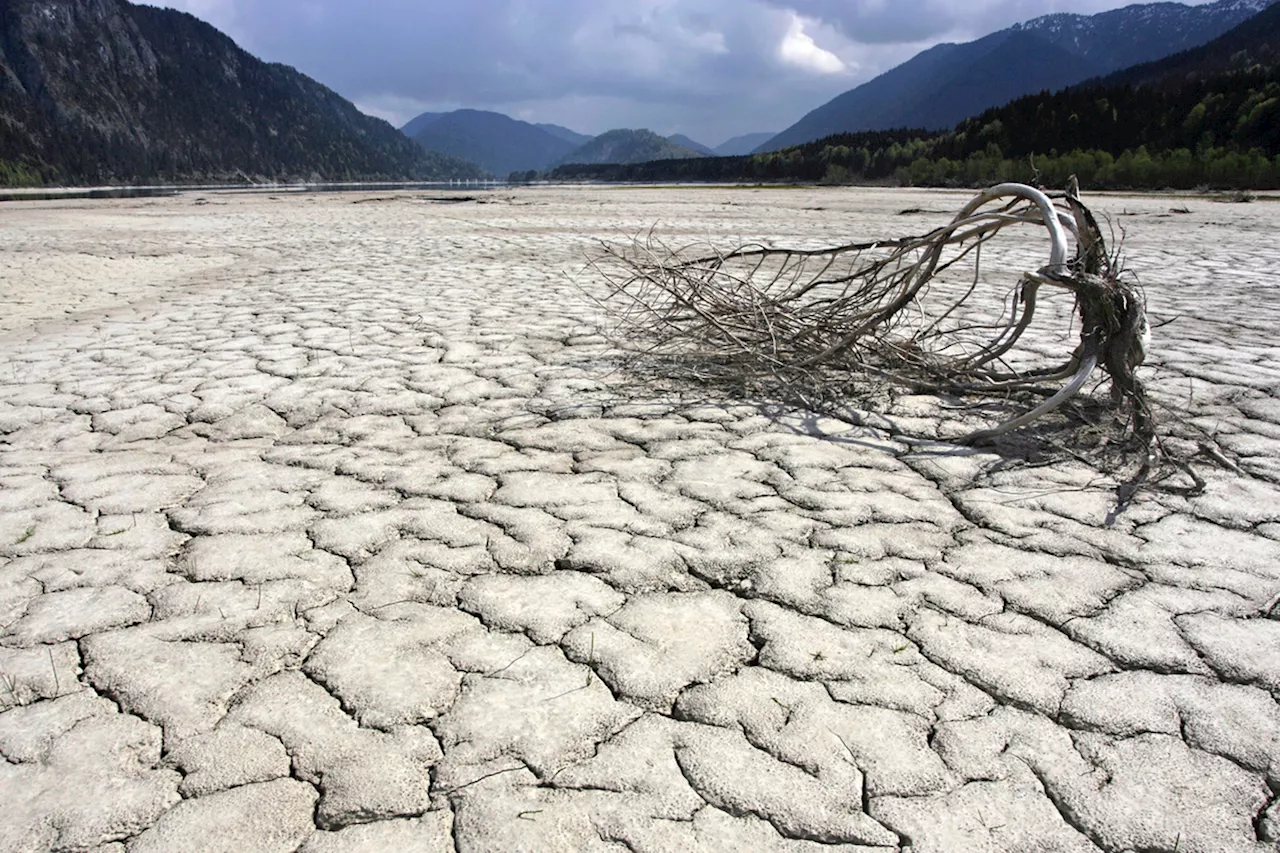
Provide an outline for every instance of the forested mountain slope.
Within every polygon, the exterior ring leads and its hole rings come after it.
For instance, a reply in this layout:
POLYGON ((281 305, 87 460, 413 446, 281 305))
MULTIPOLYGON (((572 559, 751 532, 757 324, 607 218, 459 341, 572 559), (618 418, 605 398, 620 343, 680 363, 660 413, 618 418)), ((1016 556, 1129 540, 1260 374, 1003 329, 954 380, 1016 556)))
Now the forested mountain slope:
POLYGON ((365 115, 336 93, 291 68, 257 60, 216 29, 188 14, 115 0, 0 0, 0 181, 81 184, 168 181, 217 181, 257 179, 436 179, 479 175, 474 165, 424 151, 386 122, 365 115))

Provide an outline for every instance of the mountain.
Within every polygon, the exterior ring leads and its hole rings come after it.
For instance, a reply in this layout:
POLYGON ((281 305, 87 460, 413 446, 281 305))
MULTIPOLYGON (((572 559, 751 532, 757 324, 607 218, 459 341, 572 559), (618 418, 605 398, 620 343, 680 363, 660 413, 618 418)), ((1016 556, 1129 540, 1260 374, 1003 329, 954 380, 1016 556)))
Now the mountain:
POLYGON ((773 132, 761 132, 736 136, 726 141, 714 149, 714 153, 718 156, 732 156, 748 154, 777 134, 773 132))
POLYGON ((1137 4, 1088 16, 1065 13, 1050 14, 1013 26, 1011 30, 1031 32, 1110 71, 1152 61, 1173 53, 1205 44, 1266 8, 1275 0, 1219 0, 1210 4, 1191 6, 1169 2, 1137 4))
POLYGON ((637 163, 659 160, 696 158, 704 156, 699 152, 676 144, 647 129, 615 129, 602 134, 562 157, 559 162, 563 164, 637 163))
POLYGON ((568 128, 559 125, 546 123, 535 123, 535 126, 570 143, 576 147, 586 143, 593 138, 591 135, 579 133, 568 128))
POLYGON ((439 112, 424 112, 416 117, 400 128, 401 133, 409 138, 413 138, 424 130, 429 125, 446 114, 439 112))
POLYGON ((365 115, 336 93, 287 66, 259 61, 211 26, 186 13, 131 4, 123 0, 0 0, 0 163, 49 183, 94 183, 268 179, 431 179, 479 175, 474 165, 424 152, 385 122, 365 115))
POLYGON ((776 150, 838 133, 899 127, 944 128, 967 116, 1021 95, 1061 88, 1138 63, 1149 61, 1205 43, 1266 8, 1272 0, 1221 0, 1196 7, 1167 2, 1135 5, 1090 16, 1062 13, 1043 16, 964 44, 940 44, 918 54, 910 60, 820 106, 756 149, 762 152, 776 150))
POLYGON ((1164 89, 1179 89, 1192 82, 1220 74, 1243 71, 1254 66, 1273 68, 1280 64, 1280 3, 1274 3, 1255 16, 1205 45, 1180 52, 1156 61, 1140 64, 1111 74, 1099 81, 1088 81, 1096 85, 1110 86, 1119 85, 1146 86, 1164 89))
POLYGON ((901 126, 933 129, 948 127, 991 106, 1003 104, 1030 92, 1053 91, 1094 75, 1096 66, 1090 61, 1046 40, 1034 31, 1016 30, 999 34, 992 50, 978 57, 953 76, 941 81, 934 90, 922 96, 901 114, 901 126), (1019 70, 1010 74, 1010 68, 1019 70))
POLYGON ((572 144, 529 123, 513 119, 501 113, 464 109, 448 113, 432 122, 413 139, 428 150, 466 159, 478 164, 493 174, 504 177, 515 171, 541 170, 574 149, 572 144))
POLYGON ((683 134, 675 134, 666 138, 671 142, 678 146, 695 151, 705 156, 715 156, 716 152, 711 148, 700 143, 683 134))
POLYGON ((1203 46, 1133 67, 1057 92, 1026 96, 968 119, 931 141, 931 157, 964 160, 992 142, 1005 157, 1020 159, 1032 154, 1038 158, 1052 151, 1102 150, 1114 155, 1143 148, 1150 154, 1176 152, 1187 161, 1211 151, 1272 158, 1280 153, 1280 4, 1276 4, 1203 46))

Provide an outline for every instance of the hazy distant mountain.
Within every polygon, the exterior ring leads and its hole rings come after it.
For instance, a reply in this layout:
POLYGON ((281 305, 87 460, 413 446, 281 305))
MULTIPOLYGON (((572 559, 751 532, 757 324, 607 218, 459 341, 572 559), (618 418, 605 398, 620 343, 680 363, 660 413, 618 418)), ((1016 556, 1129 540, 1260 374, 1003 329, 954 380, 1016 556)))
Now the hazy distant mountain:
POLYGON ((71 183, 268 179, 443 178, 479 175, 479 169, 461 161, 425 153, 385 122, 365 115, 336 93, 291 68, 258 60, 211 26, 185 13, 111 0, 0 0, 0 162, 21 163, 48 182, 71 183))
POLYGON ((747 134, 734 137, 714 148, 714 153, 718 156, 736 156, 748 154, 777 134, 773 132, 760 132, 747 134))
POLYGON ((1060 88, 1140 62, 1153 60, 1207 42, 1267 7, 1272 0, 1222 0, 1197 7, 1165 2, 1131 6, 1090 16, 1062 13, 1044 16, 963 44, 941 44, 927 50, 895 68, 813 110, 801 120, 758 147, 758 151, 776 150, 836 133, 897 127, 945 128, 968 116, 1025 94, 1060 88))
POLYGON ((572 150, 574 145, 534 125, 494 112, 465 109, 447 113, 429 124, 413 138, 426 149, 462 158, 477 163, 495 175, 503 177, 514 171, 541 170, 572 150))
POLYGON ((580 133, 559 125, 546 123, 535 123, 535 126, 574 145, 575 147, 584 144, 594 137, 590 135, 580 133))
POLYGON ((715 156, 715 151, 709 147, 698 142, 683 134, 677 134, 667 137, 668 140, 679 146, 693 150, 705 156, 715 156))
POLYGON ((615 129, 602 134, 560 158, 560 163, 635 163, 669 159, 681 159, 705 156, 692 149, 681 146, 647 129, 615 129))
POLYGON ((439 112, 424 112, 416 117, 400 128, 402 134, 411 138, 422 132, 426 127, 447 113, 439 112))

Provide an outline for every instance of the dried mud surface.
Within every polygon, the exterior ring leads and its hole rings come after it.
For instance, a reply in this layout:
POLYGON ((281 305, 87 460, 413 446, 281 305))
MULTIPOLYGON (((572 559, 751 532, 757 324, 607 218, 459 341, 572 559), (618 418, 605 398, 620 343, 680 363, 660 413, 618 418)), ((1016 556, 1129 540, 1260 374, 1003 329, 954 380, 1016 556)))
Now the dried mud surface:
MULTIPOLYGON (((945 221, 967 195, 899 190, 530 189, 447 203, 424 193, 286 196, 210 194, 141 201, 12 203, 0 207, 0 846, 4 851, 695 851, 1275 851, 1280 832, 1280 489, 1279 204, 1112 196, 1092 202, 1128 233, 1126 249, 1161 326, 1146 378, 1238 460, 1239 473, 1209 469, 1203 496, 1146 493, 1117 515, 1113 485, 1080 463, 1008 467, 990 453, 920 454, 877 430, 716 400, 678 404, 640 396, 612 370, 582 259, 594 243, 654 227, 665 239, 827 244, 920 232, 945 221)), ((928 427, 937 401, 903 398, 886 416, 928 427)))

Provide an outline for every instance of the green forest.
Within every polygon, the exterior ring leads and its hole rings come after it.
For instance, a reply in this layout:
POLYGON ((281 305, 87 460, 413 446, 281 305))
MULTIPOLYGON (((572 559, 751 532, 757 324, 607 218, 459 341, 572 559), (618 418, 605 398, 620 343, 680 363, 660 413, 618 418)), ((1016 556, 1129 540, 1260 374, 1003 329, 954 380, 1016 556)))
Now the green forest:
POLYGON ((913 130, 842 134, 776 152, 743 156, 624 165, 563 166, 550 173, 554 180, 635 181, 790 181, 833 183, 886 183, 921 186, 970 186, 1010 180, 1058 185, 1075 173, 1082 184, 1097 189, 1149 188, 1280 189, 1280 71, 1256 66, 1187 84, 1174 90, 1126 85, 1091 86, 1029 96, 978 115, 939 135, 913 130))

